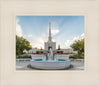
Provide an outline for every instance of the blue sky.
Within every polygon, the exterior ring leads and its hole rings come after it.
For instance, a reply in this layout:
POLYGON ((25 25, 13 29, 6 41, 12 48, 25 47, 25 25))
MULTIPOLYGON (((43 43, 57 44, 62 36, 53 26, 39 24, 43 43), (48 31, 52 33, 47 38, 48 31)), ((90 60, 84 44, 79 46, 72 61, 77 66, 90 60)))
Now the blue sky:
POLYGON ((44 48, 44 41, 45 43, 48 39, 49 22, 51 22, 51 30, 53 42, 54 41, 56 42, 56 46, 57 48, 60 43, 61 48, 70 48, 70 45, 76 40, 80 39, 84 37, 84 16, 16 16, 16 33, 18 36, 22 36, 28 40, 28 42, 29 40, 34 49, 35 47, 40 48, 42 48, 40 47, 44 48))

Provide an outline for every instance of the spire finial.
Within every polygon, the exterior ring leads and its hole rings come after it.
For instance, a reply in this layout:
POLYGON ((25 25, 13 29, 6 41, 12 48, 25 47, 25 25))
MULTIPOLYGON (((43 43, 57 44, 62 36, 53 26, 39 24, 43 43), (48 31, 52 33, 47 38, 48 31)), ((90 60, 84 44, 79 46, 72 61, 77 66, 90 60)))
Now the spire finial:
POLYGON ((51 35, 51 22, 49 22, 49 41, 51 41, 52 40, 51 35))
POLYGON ((49 37, 51 37, 51 22, 49 22, 49 37))

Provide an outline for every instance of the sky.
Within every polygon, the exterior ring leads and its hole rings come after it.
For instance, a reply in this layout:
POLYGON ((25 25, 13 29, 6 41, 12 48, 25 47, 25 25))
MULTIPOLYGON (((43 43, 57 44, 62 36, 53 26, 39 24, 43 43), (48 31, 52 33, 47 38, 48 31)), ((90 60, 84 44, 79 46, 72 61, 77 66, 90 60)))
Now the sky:
POLYGON ((83 38, 84 38, 84 16, 16 16, 16 35, 20 36, 20 37, 22 36, 29 41, 33 48, 41 48, 41 46, 44 50, 44 42, 47 42, 48 41, 49 31, 49 22, 51 22, 51 29, 52 41, 56 42, 56 47, 57 49, 59 44, 61 46, 59 47, 66 49, 71 47, 69 46, 75 42, 75 40, 79 40, 83 38))

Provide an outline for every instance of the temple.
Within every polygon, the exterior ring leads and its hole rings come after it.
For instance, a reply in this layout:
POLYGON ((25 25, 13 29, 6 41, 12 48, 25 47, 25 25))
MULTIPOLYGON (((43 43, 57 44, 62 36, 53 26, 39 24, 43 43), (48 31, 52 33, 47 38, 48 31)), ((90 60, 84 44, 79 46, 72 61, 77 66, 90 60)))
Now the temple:
POLYGON ((51 32, 51 21, 49 24, 49 34, 48 41, 44 43, 44 49, 46 50, 50 50, 48 49, 52 48, 52 50, 56 50, 56 42, 54 42, 52 41, 51 32))
POLYGON ((76 54, 77 52, 78 51, 73 51, 73 49, 72 48, 66 49, 62 49, 58 50, 56 47, 56 42, 54 42, 52 41, 51 30, 51 22, 49 22, 49 32, 48 41, 46 42, 44 42, 44 49, 30 49, 29 51, 25 50, 23 51, 24 53, 33 54, 42 54, 48 51, 49 51, 50 47, 54 52, 55 50, 56 54, 76 54))

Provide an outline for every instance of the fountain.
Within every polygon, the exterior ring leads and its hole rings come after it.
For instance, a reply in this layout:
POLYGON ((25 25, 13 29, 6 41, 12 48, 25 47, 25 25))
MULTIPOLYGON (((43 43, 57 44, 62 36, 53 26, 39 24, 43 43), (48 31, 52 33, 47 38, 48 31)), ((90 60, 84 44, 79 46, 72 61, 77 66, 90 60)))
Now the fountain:
POLYGON ((70 61, 68 58, 67 60, 63 59, 58 59, 58 56, 55 55, 54 51, 56 51, 56 43, 52 41, 51 32, 51 23, 49 23, 49 33, 48 42, 45 43, 45 46, 44 51, 46 51, 45 54, 44 53, 41 59, 39 57, 38 59, 36 58, 35 60, 33 54, 32 57, 33 58, 30 63, 31 67, 41 69, 64 69, 69 67, 70 65, 70 61))
POLYGON ((42 59, 33 59, 30 61, 30 65, 34 68, 41 69, 64 69, 69 67, 70 65, 70 60, 68 59, 69 60, 62 59, 58 59, 58 57, 54 55, 52 48, 50 48, 48 52, 47 51, 46 55, 44 55, 43 54, 42 59))

